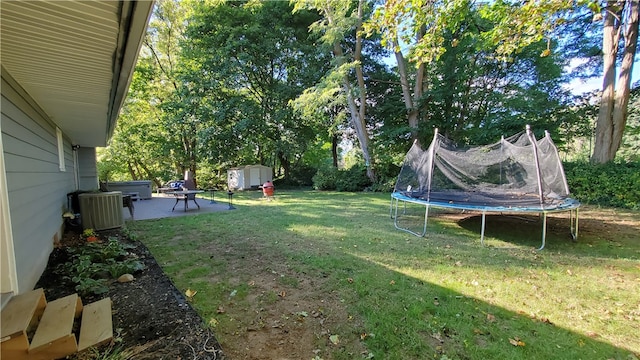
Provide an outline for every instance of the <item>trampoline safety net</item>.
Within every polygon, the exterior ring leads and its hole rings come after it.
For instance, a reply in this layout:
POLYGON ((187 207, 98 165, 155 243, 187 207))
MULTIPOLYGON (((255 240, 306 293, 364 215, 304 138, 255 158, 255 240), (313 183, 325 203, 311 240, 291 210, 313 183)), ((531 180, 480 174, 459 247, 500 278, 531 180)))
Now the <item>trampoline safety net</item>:
POLYGON ((393 191, 408 197, 432 203, 443 203, 485 207, 505 206, 523 208, 532 207, 540 209, 551 208, 560 203, 569 196, 569 190, 558 151, 547 131, 542 139, 537 140, 528 126, 527 130, 489 145, 464 148, 458 148, 449 140, 436 132, 433 140, 428 149, 424 150, 415 142, 407 154, 393 191))

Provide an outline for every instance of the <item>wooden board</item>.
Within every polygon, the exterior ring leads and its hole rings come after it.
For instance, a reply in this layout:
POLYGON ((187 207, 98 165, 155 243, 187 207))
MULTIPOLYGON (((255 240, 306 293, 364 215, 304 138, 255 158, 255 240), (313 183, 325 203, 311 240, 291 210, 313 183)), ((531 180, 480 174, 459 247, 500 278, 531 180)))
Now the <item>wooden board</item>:
POLYGON ((70 334, 57 339, 55 342, 42 346, 35 352, 30 350, 28 354, 27 360, 43 360, 62 359, 77 352, 77 343, 75 334, 70 334))
POLYGON ((97 346, 109 341, 113 338, 113 329, 112 322, 111 301, 109 297, 87 305, 85 305, 83 312, 80 330, 78 351, 82 351, 93 346, 97 346))
POLYGON ((46 307, 34 336, 31 342, 29 349, 29 354, 45 351, 60 357, 71 354, 77 350, 77 345, 75 340, 75 336, 72 332, 74 320, 82 311, 82 303, 77 294, 73 294, 66 297, 49 302, 46 307))
POLYGON ((37 326, 39 319, 43 312, 46 305, 46 300, 42 289, 38 289, 12 297, 5 307, 2 310, 0 318, 1 329, 0 348, 0 358, 5 359, 16 359, 14 360, 26 359, 28 355, 29 342, 28 335, 32 327, 37 326))
POLYGON ((26 293, 12 297, 1 313, 0 318, 0 326, 1 324, 0 337, 2 342, 14 337, 19 336, 27 332, 30 327, 37 324, 38 318, 43 312, 46 305, 46 300, 42 289, 37 289, 26 293))

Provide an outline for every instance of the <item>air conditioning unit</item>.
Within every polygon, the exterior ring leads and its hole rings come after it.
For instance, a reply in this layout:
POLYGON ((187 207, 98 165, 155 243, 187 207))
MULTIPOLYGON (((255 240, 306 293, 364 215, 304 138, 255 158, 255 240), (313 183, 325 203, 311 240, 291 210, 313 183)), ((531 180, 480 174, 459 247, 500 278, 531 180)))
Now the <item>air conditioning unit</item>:
POLYGON ((90 193, 83 193, 78 195, 79 199, 80 210, 82 225, 84 229, 90 228, 96 230, 102 230, 122 227, 124 224, 124 219, 122 211, 123 204, 122 193, 118 191, 112 192, 90 193))

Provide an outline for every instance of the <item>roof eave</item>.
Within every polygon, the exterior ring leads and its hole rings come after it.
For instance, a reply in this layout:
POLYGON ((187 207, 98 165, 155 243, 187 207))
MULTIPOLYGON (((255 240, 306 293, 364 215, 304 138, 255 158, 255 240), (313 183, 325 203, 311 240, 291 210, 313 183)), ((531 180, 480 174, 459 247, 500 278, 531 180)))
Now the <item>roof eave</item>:
POLYGON ((120 22, 120 35, 118 41, 117 51, 114 55, 112 87, 109 102, 109 114, 108 112, 104 144, 101 146, 106 146, 112 136, 117 124, 117 119, 121 108, 127 95, 134 71, 138 55, 143 42, 148 22, 152 12, 153 1, 125 1, 121 3, 120 22))

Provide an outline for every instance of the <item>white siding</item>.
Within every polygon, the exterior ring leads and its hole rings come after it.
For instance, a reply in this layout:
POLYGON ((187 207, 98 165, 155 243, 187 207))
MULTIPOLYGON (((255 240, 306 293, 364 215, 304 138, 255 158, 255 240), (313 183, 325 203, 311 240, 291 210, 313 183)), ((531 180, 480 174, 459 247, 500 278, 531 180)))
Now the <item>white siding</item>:
POLYGON ((66 171, 60 171, 56 133, 56 127, 46 117, 24 90, 11 79, 3 76, 1 86, 1 131, 6 173, 8 198, 11 221, 18 285, 17 293, 21 293, 32 289, 46 267, 49 255, 53 248, 53 238, 60 235, 63 223, 62 214, 67 206, 67 193, 74 190, 74 165, 71 145, 66 139, 63 145, 66 171))

